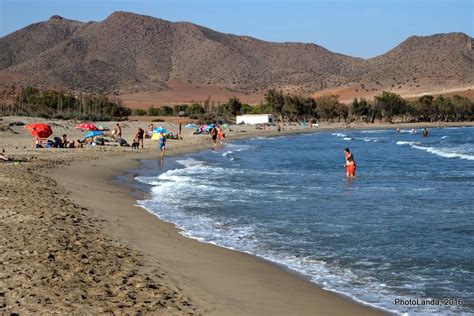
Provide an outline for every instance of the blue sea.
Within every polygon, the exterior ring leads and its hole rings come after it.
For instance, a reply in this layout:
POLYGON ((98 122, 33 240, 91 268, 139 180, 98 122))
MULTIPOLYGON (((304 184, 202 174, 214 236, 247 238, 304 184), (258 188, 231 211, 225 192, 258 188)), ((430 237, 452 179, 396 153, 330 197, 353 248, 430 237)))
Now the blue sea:
POLYGON ((256 138, 228 143, 217 148, 179 157, 166 157, 164 161, 143 161, 136 178, 139 187, 152 193, 148 199, 138 201, 139 205, 163 220, 175 223, 185 236, 251 254, 285 266, 326 289, 340 293, 362 303, 397 313, 413 315, 449 314, 474 314, 474 128, 432 128, 428 137, 409 131, 379 130, 324 132, 292 136, 256 138), (344 147, 350 147, 357 165, 356 179, 345 179, 344 165, 344 147), (411 306, 395 304, 395 299, 408 300, 439 300, 440 305, 423 305, 411 306))

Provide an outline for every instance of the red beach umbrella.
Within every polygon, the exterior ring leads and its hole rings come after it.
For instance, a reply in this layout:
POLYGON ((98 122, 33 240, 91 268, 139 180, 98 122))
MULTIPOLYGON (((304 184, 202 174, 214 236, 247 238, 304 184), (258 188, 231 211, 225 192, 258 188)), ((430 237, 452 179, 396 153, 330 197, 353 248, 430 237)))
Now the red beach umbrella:
POLYGON ((88 123, 84 122, 86 123, 77 124, 75 127, 78 129, 94 131, 98 130, 98 129, 95 125, 91 123, 88 123))
POLYGON ((39 138, 46 138, 50 136, 53 132, 50 126, 46 124, 42 123, 33 123, 35 124, 30 124, 25 126, 24 128, 28 129, 33 136, 39 138))

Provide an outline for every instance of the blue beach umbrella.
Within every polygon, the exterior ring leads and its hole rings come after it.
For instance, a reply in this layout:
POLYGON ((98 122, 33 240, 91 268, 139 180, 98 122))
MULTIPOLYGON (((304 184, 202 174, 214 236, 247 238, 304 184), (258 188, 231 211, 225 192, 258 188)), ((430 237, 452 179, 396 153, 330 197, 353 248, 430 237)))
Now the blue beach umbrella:
POLYGON ((205 132, 210 132, 210 130, 216 125, 214 124, 211 124, 207 125, 204 129, 205 132))
POLYGON ((161 127, 157 127, 153 129, 154 134, 155 133, 156 133, 160 134, 158 133, 170 134, 168 133, 170 132, 165 129, 161 127))
POLYGON ((85 134, 84 138, 88 138, 97 136, 105 134, 103 132, 99 131, 91 131, 89 132, 86 134, 85 134))

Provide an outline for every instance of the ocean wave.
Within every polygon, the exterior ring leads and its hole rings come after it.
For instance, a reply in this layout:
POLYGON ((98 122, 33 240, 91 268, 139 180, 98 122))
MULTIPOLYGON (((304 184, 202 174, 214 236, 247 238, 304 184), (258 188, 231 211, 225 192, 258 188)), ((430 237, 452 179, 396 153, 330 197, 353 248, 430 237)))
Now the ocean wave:
POLYGON ((448 158, 457 158, 465 160, 469 160, 474 161, 474 155, 471 155, 454 151, 456 149, 445 148, 425 147, 416 145, 412 145, 411 147, 417 149, 425 151, 429 153, 431 153, 441 157, 448 158))
POLYGON ((419 142, 407 141, 397 141, 396 144, 399 145, 412 145, 419 144, 419 142))
MULTIPOLYGON (((461 311, 432 306, 415 307, 394 306, 393 297, 406 298, 417 296, 422 297, 432 283, 438 287, 439 275, 421 269, 425 266, 417 262, 412 266, 413 270, 402 270, 408 277, 402 277, 393 284, 391 277, 381 278, 392 270, 391 263, 396 276, 399 262, 390 257, 373 256, 377 249, 371 243, 364 249, 369 249, 367 256, 357 256, 358 246, 350 243, 344 245, 340 252, 331 248, 330 240, 344 242, 348 240, 347 230, 339 223, 327 231, 318 228, 329 227, 324 207, 331 203, 331 196, 338 193, 333 189, 341 184, 327 185, 336 182, 326 182, 327 167, 323 164, 306 168, 304 159, 293 169, 283 164, 268 164, 268 170, 253 168, 261 165, 259 160, 254 165, 252 159, 264 159, 256 154, 279 144, 267 146, 258 141, 248 142, 232 144, 217 152, 209 160, 207 152, 178 160, 179 167, 153 177, 136 177, 137 181, 152 185, 150 199, 138 201, 139 205, 162 220, 173 223, 180 229, 182 235, 204 242, 254 255, 279 264, 304 275, 310 280, 328 290, 345 295, 363 304, 386 309, 392 313, 440 314, 451 315, 461 311), (242 156, 241 168, 230 162, 234 156, 242 156), (245 150, 258 147, 251 155, 237 154, 238 149, 245 150), (308 238, 308 231, 321 231, 313 238, 308 238), (297 225, 306 221, 315 224, 311 226, 297 225), (286 202, 291 212, 282 211, 286 202), (321 226, 310 218, 321 219, 321 226), (424 273, 416 275, 418 269, 424 273), (322 240, 320 246, 315 240, 322 240)), ((355 190, 346 195, 353 200, 374 195, 397 198, 393 193, 403 187, 410 202, 420 196, 429 198, 443 191, 437 181, 444 175, 453 176, 456 170, 434 168, 403 175, 403 180, 421 179, 435 172, 434 182, 426 181, 404 187, 405 181, 395 187, 391 181, 364 183, 364 178, 343 189, 355 190)), ((400 145, 394 153, 423 155, 433 162, 441 159, 418 151, 441 150, 450 153, 472 157, 474 150, 465 146, 465 137, 459 139, 460 144, 451 142, 455 137, 443 142, 437 137, 422 138, 418 135, 362 135, 355 132, 349 132, 363 149, 371 146, 370 142, 384 141, 391 150, 400 145), (452 148, 437 148, 446 145, 452 148)), ((341 133, 321 133, 318 137, 332 146, 336 136, 343 139, 351 137, 341 133)), ((458 281, 448 280, 442 285, 454 293, 458 281)), ((463 178, 474 172, 461 168, 458 175, 463 178)), ((435 214, 451 211, 445 204, 435 214)), ((359 212, 341 215, 357 218, 359 212)), ((446 165, 458 165, 454 162, 444 160, 446 165)), ((360 210, 367 206, 363 203, 355 203, 361 205, 360 210)), ((394 173, 388 173, 388 179, 394 173)), ((384 172, 391 172, 389 168, 384 172)), ((470 231, 466 230, 466 237, 470 231)))
POLYGON ((469 160, 474 161, 474 154, 467 153, 473 151, 468 149, 467 149, 462 146, 456 147, 443 147, 421 146, 421 142, 405 141, 397 141, 396 144, 399 145, 409 145, 411 148, 424 151, 441 157, 448 158, 457 158, 465 160, 469 160))
POLYGON ((368 133, 370 134, 375 133, 373 134, 378 133, 382 133, 391 132, 391 130, 363 130, 359 132, 362 133, 368 133))
MULTIPOLYGON (((392 313, 401 313, 392 309, 392 297, 399 296, 389 290, 386 285, 379 283, 374 280, 368 281, 367 277, 358 275, 355 271, 345 268, 328 264, 324 261, 313 257, 301 257, 282 252, 262 248, 257 226, 251 223, 243 225, 237 225, 227 219, 218 220, 196 212, 190 214, 183 212, 180 208, 156 199, 138 201, 138 205, 162 220, 175 224, 179 228, 181 235, 200 241, 253 255, 284 266, 310 278, 312 282, 320 285, 327 290, 344 295, 364 305, 380 308, 392 313)), ((363 269, 368 269, 366 264, 363 269)))
POLYGON ((239 152, 252 149, 256 148, 255 147, 255 146, 243 144, 235 143, 228 143, 224 146, 227 148, 232 150, 236 152, 239 152))
POLYGON ((362 140, 366 142, 378 142, 380 139, 381 138, 369 137, 364 137, 362 140))

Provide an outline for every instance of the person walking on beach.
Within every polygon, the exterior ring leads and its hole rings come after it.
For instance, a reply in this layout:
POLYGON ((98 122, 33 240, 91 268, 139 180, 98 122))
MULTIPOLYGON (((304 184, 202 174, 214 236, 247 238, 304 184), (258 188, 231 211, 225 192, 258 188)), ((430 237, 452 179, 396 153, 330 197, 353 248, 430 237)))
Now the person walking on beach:
POLYGON ((217 127, 217 134, 219 143, 223 143, 224 141, 224 136, 225 138, 223 131, 224 130, 220 127, 217 127))
POLYGON ((138 142, 142 149, 144 149, 144 130, 140 128, 138 128, 138 130, 135 136, 134 141, 134 142, 138 142))
POLYGON ((211 128, 210 132, 212 139, 214 143, 214 146, 217 146, 217 139, 218 135, 217 126, 215 125, 211 128))
POLYGON ((350 178, 353 177, 355 177, 356 165, 355 163, 353 154, 351 153, 349 148, 345 148, 344 152, 345 154, 345 159, 346 161, 344 166, 346 170, 346 176, 350 178))
POLYGON ((161 157, 164 157, 166 148, 166 135, 162 132, 160 132, 159 145, 160 150, 161 154, 161 157))
POLYGON ((122 131, 121 127, 119 123, 116 123, 116 126, 114 130, 114 137, 116 141, 120 140, 122 137, 122 131))

